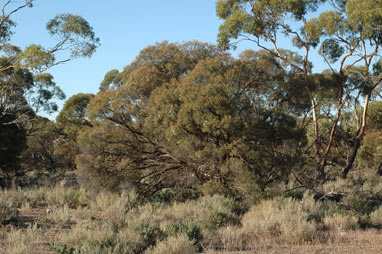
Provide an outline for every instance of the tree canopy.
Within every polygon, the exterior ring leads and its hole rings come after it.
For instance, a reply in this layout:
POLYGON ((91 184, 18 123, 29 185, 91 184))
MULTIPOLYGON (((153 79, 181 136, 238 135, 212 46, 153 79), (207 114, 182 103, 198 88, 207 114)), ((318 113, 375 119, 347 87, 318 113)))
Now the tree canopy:
POLYGON ((36 114, 43 112, 52 113, 58 110, 57 101, 65 98, 64 93, 54 81, 54 77, 46 71, 53 66, 81 57, 90 57, 99 45, 99 40, 95 35, 92 28, 84 18, 71 14, 59 14, 47 23, 46 28, 56 43, 52 46, 44 46, 32 43, 23 49, 15 45, 8 44, 13 33, 12 28, 17 24, 11 19, 14 14, 33 7, 34 0, 15 1, 9 0, 3 4, 0 16, 0 110, 0 126, 5 131, 0 134, 9 133, 0 141, 3 153, 1 157, 6 159, 0 163, 0 171, 3 177, 9 170, 16 171, 18 167, 15 163, 22 151, 27 137, 24 135, 30 135, 35 129, 36 114), (11 149, 12 143, 16 144, 11 149), (12 164, 11 168, 6 165, 12 164))
POLYGON ((47 29, 52 38, 52 45, 32 44, 24 48, 8 44, 15 23, 10 19, 14 13, 31 6, 33 1, 19 2, 20 6, 12 11, 5 3, 0 34, 0 119, 0 156, 1 186, 10 185, 15 178, 27 176, 18 182, 33 184, 50 177, 53 183, 69 175, 82 186, 98 191, 106 189, 114 191, 133 190, 142 198, 152 198, 164 195, 167 191, 191 198, 203 194, 222 194, 249 203, 277 195, 297 195, 300 188, 312 189, 319 196, 318 186, 323 188, 334 179, 359 173, 360 169, 373 170, 376 175, 382 175, 381 134, 382 119, 381 102, 382 63, 380 58, 381 28, 380 1, 336 0, 329 1, 319 0, 217 0, 216 5, 217 16, 221 19, 217 46, 197 41, 178 43, 158 42, 141 50, 135 59, 121 70, 112 69, 105 74, 97 94, 77 93, 66 101, 55 122, 38 115, 42 112, 52 113, 58 111, 57 100, 65 98, 62 91, 48 72, 49 68, 79 57, 90 57, 100 44, 90 25, 82 17, 71 14, 59 14, 47 23, 47 29), (243 40, 251 42, 254 47, 233 57, 228 51, 243 40), (328 68, 316 73, 312 59, 313 52, 319 54, 328 68))
POLYGON ((222 19, 223 23, 220 27, 218 38, 218 45, 223 48, 230 48, 232 40, 247 40, 253 42, 259 48, 267 51, 301 75, 302 79, 306 82, 306 95, 311 101, 312 118, 315 125, 315 152, 317 159, 317 170, 325 179, 325 168, 333 146, 338 125, 345 106, 352 104, 356 108, 361 98, 364 103, 359 127, 353 135, 353 150, 352 155, 348 157, 347 165, 343 170, 343 176, 346 177, 354 162, 361 141, 366 129, 368 104, 377 86, 381 83, 379 67, 379 58, 378 51, 381 44, 380 35, 380 29, 382 25, 380 17, 379 1, 337 0, 328 2, 319 0, 315 1, 296 1, 228 0, 219 0, 216 5, 218 17, 222 19), (317 96, 316 88, 308 85, 312 78, 312 71, 310 61, 311 50, 316 50, 327 64, 336 80, 334 95, 332 104, 336 103, 330 112, 331 129, 327 144, 322 143, 322 132, 319 127, 319 120, 324 112, 320 110, 320 100, 317 96), (295 49, 292 53, 281 48, 280 37, 289 38, 295 49), (298 57, 298 51, 303 55, 298 57), (332 64, 337 63, 338 68, 332 64))

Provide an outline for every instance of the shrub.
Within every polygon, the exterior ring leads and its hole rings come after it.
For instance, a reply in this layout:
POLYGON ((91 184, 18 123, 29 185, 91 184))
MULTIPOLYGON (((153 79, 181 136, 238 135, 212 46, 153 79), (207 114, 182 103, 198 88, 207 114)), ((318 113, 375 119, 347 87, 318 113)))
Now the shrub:
POLYGON ((14 219, 17 218, 18 214, 17 210, 14 207, 12 203, 3 201, 3 202, 0 203, 0 224, 6 223, 6 222, 14 219))
POLYGON ((215 248, 219 247, 223 247, 224 250, 233 251, 242 250, 246 248, 249 241, 250 236, 246 234, 248 233, 241 227, 235 226, 230 226, 223 228, 219 229, 218 234, 221 246, 210 246, 215 248))
POLYGON ((113 254, 136 254, 143 253, 143 252, 147 247, 147 245, 142 235, 138 234, 137 233, 137 232, 130 228, 124 228, 118 232, 116 239, 116 245, 113 254))
POLYGON ((375 226, 382 226, 382 206, 379 207, 374 211, 370 214, 370 220, 371 224, 373 224, 375 226))
POLYGON ((6 202, 13 205, 15 207, 19 207, 24 203, 26 198, 24 192, 19 188, 17 189, 9 189, 1 190, 0 193, 0 202, 2 203, 6 202))
POLYGON ((87 240, 89 236, 94 231, 98 228, 94 225, 90 225, 93 223, 87 221, 83 221, 83 222, 78 224, 74 226, 73 227, 72 229, 61 232, 57 237, 55 242, 53 243, 52 248, 58 253, 67 253, 65 252, 71 253, 68 251, 72 249, 74 250, 80 246, 83 242, 87 240))
POLYGON ((109 227, 102 225, 97 225, 94 223, 89 221, 85 221, 81 223, 76 225, 72 229, 62 233, 57 237, 57 241, 53 243, 52 248, 56 253, 66 254, 77 253, 95 253, 104 254, 112 253, 113 249, 115 245, 115 235, 109 227))
POLYGON ((160 240, 164 235, 159 226, 149 222, 150 221, 144 221, 140 223, 136 225, 135 225, 133 229, 141 236, 143 240, 146 244, 148 246, 154 245, 158 239, 160 240))
POLYGON ((302 243, 313 240, 319 227, 315 221, 309 220, 310 216, 310 213, 304 209, 304 203, 295 200, 291 198, 285 199, 278 199, 263 201, 257 205, 251 208, 249 212, 244 215, 242 221, 243 227, 248 235, 252 234, 255 236, 268 236, 279 241, 293 244, 302 243))
POLYGON ((226 225, 233 224, 235 225, 240 224, 240 219, 236 212, 238 210, 232 199, 217 195, 212 196, 205 196, 200 198, 196 200, 189 201, 184 203, 174 203, 173 206, 168 208, 163 211, 163 215, 167 218, 171 218, 172 221, 176 223, 191 223, 199 226, 203 229, 204 228, 216 229, 221 226, 226 225))
POLYGON ((66 187, 59 185, 57 185, 57 186, 51 189, 47 189, 46 192, 46 202, 48 206, 53 207, 62 207, 65 205, 72 209, 82 206, 87 206, 90 201, 88 200, 90 199, 89 195, 85 190, 81 189, 75 189, 70 187, 66 187))
POLYGON ((68 224, 74 223, 74 221, 72 219, 71 211, 67 205, 65 205, 62 207, 53 209, 53 211, 49 213, 46 217, 46 218, 49 222, 63 226, 63 225, 68 224))
POLYGON ((115 193, 107 192, 100 192, 97 196, 94 202, 91 203, 91 207, 96 210, 101 211, 107 221, 112 227, 115 232, 116 232, 121 228, 125 226, 126 222, 125 220, 127 212, 134 207, 136 207, 138 203, 137 196, 135 192, 123 192, 119 195, 115 193))
POLYGON ((193 241, 190 241, 186 235, 182 234, 179 234, 181 235, 167 237, 167 239, 158 243, 155 247, 149 249, 144 253, 149 254, 180 254, 178 253, 187 254, 194 254, 196 253, 196 249, 192 242, 193 241))
POLYGON ((324 223, 327 228, 332 231, 338 232, 342 231, 351 230, 358 228, 358 219, 356 216, 349 214, 334 213, 334 214, 325 217, 324 219, 324 223))
POLYGON ((203 239, 203 235, 201 230, 200 227, 194 224, 188 223, 190 224, 175 223, 171 223, 167 225, 166 226, 163 231, 169 236, 175 236, 180 233, 181 233, 188 236, 188 237, 198 249, 200 251, 202 250, 201 243, 203 239))
POLYGON ((20 254, 29 253, 36 253, 36 247, 43 242, 42 241, 44 232, 38 229, 36 224, 35 224, 25 229, 27 230, 12 229, 6 236, 7 241, 9 245, 6 253, 20 254))

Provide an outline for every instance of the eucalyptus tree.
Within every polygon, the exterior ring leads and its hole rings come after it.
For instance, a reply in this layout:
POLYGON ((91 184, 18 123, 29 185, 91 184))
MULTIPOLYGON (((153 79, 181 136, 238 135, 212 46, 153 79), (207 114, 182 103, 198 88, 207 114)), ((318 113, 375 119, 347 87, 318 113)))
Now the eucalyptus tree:
MULTIPOLYGON (((22 72, 31 79, 24 82, 19 82, 21 85, 14 84, 10 84, 7 79, 2 80, 0 88, 0 115, 13 114, 26 111, 33 112, 45 111, 49 113, 53 111, 57 111, 57 105, 51 100, 55 98, 63 99, 64 95, 57 85, 53 81, 53 76, 45 72, 50 68, 56 65, 67 62, 73 59, 81 57, 90 57, 95 51, 99 44, 99 40, 95 35, 92 28, 86 20, 79 16, 71 14, 58 14, 53 19, 49 20, 46 26, 48 34, 52 36, 54 42, 53 45, 46 47, 32 43, 24 48, 9 44, 12 34, 12 29, 15 25, 11 18, 16 13, 24 9, 33 7, 34 0, 30 0, 18 1, 8 0, 2 6, 0 18, 0 49, 1 53, 0 70, 4 75, 13 75, 22 72), (14 103, 15 96, 24 101, 24 103, 14 103)), ((13 122, 29 119, 26 114, 19 114, 13 122)))
POLYGON ((76 161, 80 183, 88 184, 95 183, 94 186, 99 187, 117 188, 121 183, 130 184, 138 188, 141 193, 148 195, 165 186, 172 186, 180 183, 170 176, 177 172, 182 172, 186 164, 165 148, 153 134, 156 127, 152 125, 149 129, 145 124, 148 113, 148 103, 154 90, 169 83, 173 80, 178 80, 187 75, 201 59, 215 56, 222 53, 213 46, 198 42, 189 42, 181 44, 162 42, 143 49, 134 61, 125 67, 116 79, 107 77, 112 75, 106 75, 100 92, 90 102, 88 108, 90 121, 93 127, 79 134, 78 140, 82 153, 78 156, 76 161))
POLYGON ((51 46, 44 46, 32 43, 24 48, 9 43, 13 33, 12 29, 16 24, 12 19, 15 14, 33 6, 34 0, 25 0, 21 1, 7 0, 1 5, 0 20, 0 125, 5 131, 1 134, 8 137, 0 139, 0 146, 4 153, 12 153, 12 156, 2 154, 2 158, 9 158, 9 163, 0 162, 0 177, 6 176, 11 171, 17 170, 17 166, 7 166, 11 161, 16 160, 25 147, 26 137, 19 139, 20 135, 27 135, 29 131, 33 130, 34 121, 33 120, 37 113, 44 111, 50 113, 57 111, 58 107, 54 99, 64 99, 64 94, 54 81, 54 77, 46 72, 52 67, 80 57, 90 57, 99 45, 99 40, 95 35, 92 28, 84 18, 71 14, 59 14, 47 22, 46 28, 53 41, 51 46), (7 147, 13 143, 9 141, 14 137, 16 145, 11 149, 7 147), (19 130, 19 135, 10 133, 19 130))
POLYGON ((382 1, 378 0, 333 0, 329 1, 319 0, 218 0, 217 5, 217 15, 224 21, 220 28, 218 42, 221 47, 228 48, 232 46, 231 40, 248 40, 278 58, 292 69, 297 72, 306 83, 306 91, 311 103, 312 117, 315 124, 315 138, 317 165, 317 170, 324 176, 328 157, 334 142, 336 132, 345 104, 354 102, 355 106, 362 97, 364 102, 362 117, 353 138, 353 148, 343 169, 343 176, 346 177, 354 162, 362 138, 365 133, 368 105, 374 91, 381 82, 379 58, 379 48, 381 44, 382 12, 380 8, 382 1), (310 63, 310 57, 313 50, 317 51, 323 58, 330 68, 336 81, 334 86, 336 90, 334 114, 332 118, 331 129, 328 139, 328 143, 324 148, 321 142, 321 133, 319 129, 319 103, 315 95, 315 88, 308 85, 312 82, 312 71, 310 63), (296 50, 293 52, 279 48, 285 42, 281 38, 288 38, 296 50), (296 57, 298 52, 302 56, 296 57))
POLYGON ((293 77, 289 77, 286 71, 273 56, 263 51, 245 51, 238 60, 208 44, 196 42, 188 42, 183 44, 161 43, 143 49, 136 59, 114 78, 107 74, 105 80, 109 83, 90 102, 88 106, 90 123, 94 126, 80 133, 78 140, 81 150, 76 162, 81 183, 112 188, 117 188, 122 184, 135 187, 140 194, 148 196, 164 188, 186 187, 209 193, 224 193, 253 199, 264 193, 269 186, 287 178, 292 168, 299 162, 306 139, 303 129, 298 126, 294 112, 304 112, 309 102, 303 103, 298 101, 300 89, 289 95, 293 77))
POLYGON ((57 124, 63 129, 65 134, 72 139, 75 140, 78 133, 84 126, 93 127, 88 118, 87 106, 92 98, 96 95, 90 94, 79 93, 79 94, 74 95, 67 100, 64 105, 62 109, 56 119, 57 124))

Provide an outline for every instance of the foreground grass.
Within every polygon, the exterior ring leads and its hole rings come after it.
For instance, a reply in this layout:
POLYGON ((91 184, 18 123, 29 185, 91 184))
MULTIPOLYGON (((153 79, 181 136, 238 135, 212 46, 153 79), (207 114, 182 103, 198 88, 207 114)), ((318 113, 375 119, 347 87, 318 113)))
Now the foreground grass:
MULTIPOLYGON (((13 189, 0 192, 0 214, 1 224, 0 253, 61 253, 65 254, 84 253, 103 253, 107 254, 130 253, 135 254, 144 253, 148 254, 237 253, 377 253, 382 250, 382 236, 377 229, 360 230, 366 225, 376 228, 382 224, 382 209, 377 206, 368 213, 358 212, 354 209, 340 209, 344 202, 348 202, 347 207, 353 203, 359 204, 357 197, 339 202, 315 198, 313 194, 306 192, 301 198, 279 197, 263 201, 249 208, 245 208, 240 204, 232 199, 221 196, 205 196, 195 200, 167 203, 141 201, 134 192, 125 192, 118 194, 105 192, 93 195, 84 190, 59 186, 53 188, 43 188, 32 190, 13 189)), ((330 183, 330 189, 343 188, 342 183, 330 183)))

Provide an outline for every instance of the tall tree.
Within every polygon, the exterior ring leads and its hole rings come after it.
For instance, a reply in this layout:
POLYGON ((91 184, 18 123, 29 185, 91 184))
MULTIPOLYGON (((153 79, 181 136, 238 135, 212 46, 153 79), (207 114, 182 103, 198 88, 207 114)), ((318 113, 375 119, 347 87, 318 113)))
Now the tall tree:
POLYGON ((175 172, 180 172, 185 166, 184 162, 180 161, 173 155, 150 133, 154 130, 144 127, 148 112, 148 105, 152 92, 156 89, 182 77, 187 75, 201 59, 215 56, 222 53, 214 47, 204 43, 196 42, 189 42, 182 44, 163 42, 142 50, 135 60, 120 73, 121 81, 111 88, 103 89, 90 103, 88 107, 90 120, 94 127, 80 134, 79 141, 82 152, 77 158, 77 166, 81 183, 91 183, 90 176, 97 185, 112 188, 116 188, 123 182, 131 184, 139 189, 141 193, 147 195, 160 189, 164 186, 171 186, 177 183, 171 176, 175 172))
MULTIPOLYGON (((95 37, 93 30, 86 20, 79 16, 71 14, 59 14, 47 23, 46 28, 49 34, 56 40, 53 46, 47 47, 43 47, 42 45, 32 44, 22 49, 16 46, 8 43, 13 33, 11 29, 15 24, 11 19, 12 15, 28 7, 33 7, 34 0, 26 0, 22 2, 9 0, 2 7, 0 19, 0 50, 2 53, 2 59, 0 62, 0 71, 5 75, 9 75, 9 69, 17 73, 20 69, 25 72, 29 72, 32 80, 28 86, 21 87, 10 86, 6 84, 2 84, 0 88, 1 108, 1 114, 13 114, 20 111, 24 112, 25 106, 18 103, 13 103, 9 98, 17 94, 25 99, 30 109, 36 112, 41 110, 49 112, 57 111, 57 106, 50 100, 56 97, 62 99, 63 93, 53 81, 53 77, 49 74, 45 72, 51 67, 71 60, 80 57, 90 57, 95 51, 99 44, 99 39, 95 37), (57 54, 60 52, 70 52, 67 54, 57 54), (60 60, 59 56, 65 57, 60 60)), ((23 113, 13 121, 26 119, 23 113)))
POLYGON ((63 129, 65 134, 71 139, 75 140, 77 136, 79 131, 85 126, 91 127, 93 125, 89 121, 87 109, 87 106, 92 98, 94 98, 94 94, 88 94, 81 93, 74 95, 68 99, 65 103, 63 108, 60 112, 56 119, 57 124, 63 129))
POLYGON ((310 52, 319 46, 318 52, 329 66, 337 80, 335 87, 337 89, 335 114, 332 118, 331 129, 326 147, 322 147, 318 120, 319 116, 317 100, 314 95, 314 89, 307 89, 312 109, 312 117, 315 123, 315 135, 316 153, 318 160, 317 168, 324 177, 327 159, 333 145, 335 135, 345 104, 355 101, 350 99, 355 95, 356 105, 362 96, 364 100, 363 113, 361 119, 361 123, 353 138, 353 149, 343 170, 343 176, 346 177, 354 162, 360 143, 365 132, 368 104, 375 89, 381 82, 378 61, 378 52, 381 42, 381 17, 382 13, 380 9, 381 1, 341 0, 330 1, 330 9, 328 5, 324 6, 325 1, 320 0, 308 1, 292 0, 284 1, 276 0, 272 1, 258 0, 218 0, 217 5, 217 15, 224 21, 220 28, 218 42, 221 47, 228 48, 232 39, 239 39, 252 41, 258 46, 278 58, 300 74, 303 80, 307 83, 311 82, 311 67, 309 63, 310 52), (298 52, 303 52, 302 57, 296 58, 296 53, 291 54, 281 49, 280 37, 290 38, 291 42, 298 52), (334 63, 339 63, 336 70, 334 63))
MULTIPOLYGON (((33 120, 36 114, 43 111, 50 113, 57 111, 58 107, 54 99, 64 99, 64 94, 53 80, 53 76, 46 72, 51 67, 71 60, 80 57, 90 57, 99 45, 99 39, 95 37, 93 30, 86 20, 79 16, 71 14, 59 14, 48 22, 46 26, 49 34, 56 40, 52 46, 48 47, 43 47, 42 45, 32 44, 22 49, 18 46, 9 44, 9 41, 13 33, 11 28, 16 25, 11 19, 14 14, 21 11, 26 8, 33 7, 34 0, 26 0, 20 1, 8 0, 1 6, 0 21, 0 74, 1 78, 0 83, 0 125, 5 129, 14 131, 19 130, 21 135, 28 134, 26 129, 33 130, 34 121, 33 120)), ((0 163, 0 174, 6 175, 5 171, 9 170, 5 163, 0 163)), ((7 146, 13 144, 7 140, 12 138, 8 137, 0 141, 0 146, 7 146)), ((23 149, 17 149, 12 158, 17 159, 23 149)), ((3 148, 6 152, 10 149, 3 148)), ((17 139, 17 135, 12 135, 17 139)), ((12 169, 16 170, 17 166, 12 169)), ((21 148, 22 146, 16 145, 21 148)))
POLYGON ((221 192, 249 197, 248 193, 260 193, 272 184, 287 177, 292 167, 299 160, 305 140, 305 133, 297 124, 294 112, 305 111, 307 103, 297 103, 301 90, 296 88, 295 94, 288 91, 291 86, 289 74, 273 56, 263 51, 259 52, 247 51, 237 60, 209 45, 194 42, 175 44, 162 43, 144 49, 134 62, 127 66, 123 72, 123 82, 120 86, 102 91, 88 105, 90 120, 93 126, 80 134, 79 141, 82 153, 77 157, 77 167, 83 182, 90 183, 89 178, 95 179, 98 185, 102 184, 114 188, 123 183, 133 186, 143 195, 150 195, 163 188, 185 186, 202 190, 209 193, 221 192), (242 174, 249 176, 242 180, 242 174))

